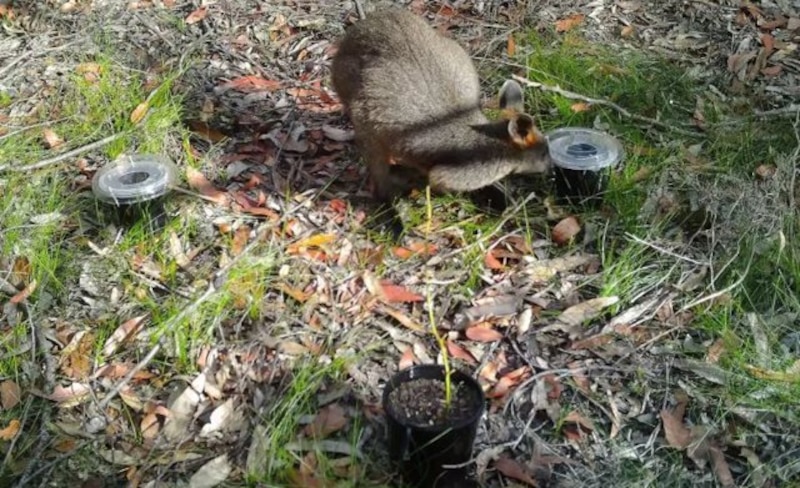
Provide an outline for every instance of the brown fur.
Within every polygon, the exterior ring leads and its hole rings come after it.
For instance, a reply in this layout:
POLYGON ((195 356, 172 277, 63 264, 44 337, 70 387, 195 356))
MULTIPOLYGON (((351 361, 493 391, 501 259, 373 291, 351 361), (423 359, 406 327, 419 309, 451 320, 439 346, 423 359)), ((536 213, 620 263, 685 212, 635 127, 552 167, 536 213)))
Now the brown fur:
POLYGON ((411 174, 426 176, 434 191, 474 191, 488 186, 510 174, 547 172, 551 165, 546 141, 535 125, 532 117, 524 113, 522 88, 511 79, 503 85, 499 95, 504 118, 490 122, 480 110, 480 87, 478 75, 467 52, 454 41, 438 33, 421 18, 403 9, 390 8, 371 14, 348 29, 332 62, 332 84, 354 125, 357 143, 368 167, 377 200, 389 206, 408 189, 396 176, 406 167, 411 174))

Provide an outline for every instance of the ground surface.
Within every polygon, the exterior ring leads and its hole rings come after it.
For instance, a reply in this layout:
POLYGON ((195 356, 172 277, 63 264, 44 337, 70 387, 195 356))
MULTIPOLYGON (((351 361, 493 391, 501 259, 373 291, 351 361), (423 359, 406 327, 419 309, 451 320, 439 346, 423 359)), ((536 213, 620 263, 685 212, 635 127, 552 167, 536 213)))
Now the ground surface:
POLYGON ((17 1, 0 1, 0 326, 0 444, 4 458, 2 486, 389 486, 380 398, 384 381, 399 368, 441 361, 440 343, 454 366, 477 376, 490 399, 471 465, 484 486, 800 486, 800 299, 800 252, 795 201, 797 191, 800 4, 786 0, 754 4, 729 1, 411 2, 405 6, 468 47, 484 78, 487 111, 504 77, 528 78, 527 106, 544 130, 573 125, 607 129, 623 142, 627 154, 601 209, 578 211, 553 205, 544 181, 507 181, 515 205, 505 216, 489 217, 460 197, 416 197, 403 206, 410 233, 396 244, 369 226, 369 198, 347 120, 328 84, 328 65, 336 39, 357 16, 350 1, 17 1), (166 202, 167 222, 161 230, 116 225, 109 208, 94 201, 90 189, 94 172, 126 152, 158 152, 171 158, 179 168, 180 184, 166 202))

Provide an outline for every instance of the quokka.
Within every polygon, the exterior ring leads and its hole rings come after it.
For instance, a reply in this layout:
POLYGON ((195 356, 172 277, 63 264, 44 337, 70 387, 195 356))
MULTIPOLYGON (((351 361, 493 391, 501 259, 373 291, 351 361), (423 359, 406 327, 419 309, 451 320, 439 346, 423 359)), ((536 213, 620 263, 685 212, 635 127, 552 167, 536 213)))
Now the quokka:
POLYGON ((491 121, 481 112, 479 76, 467 52, 456 42, 438 33, 420 17, 400 8, 389 8, 372 13, 348 28, 340 41, 331 66, 333 87, 353 124, 358 148, 367 165, 374 196, 385 212, 395 238, 402 233, 403 227, 394 205, 395 199, 408 193, 420 180, 428 183, 434 192, 464 192, 489 191, 494 205, 505 206, 505 195, 491 185, 510 174, 548 172, 551 167, 547 141, 536 126, 533 117, 524 112, 523 90, 517 82, 508 79, 499 91, 499 105, 503 112, 502 119, 491 121))

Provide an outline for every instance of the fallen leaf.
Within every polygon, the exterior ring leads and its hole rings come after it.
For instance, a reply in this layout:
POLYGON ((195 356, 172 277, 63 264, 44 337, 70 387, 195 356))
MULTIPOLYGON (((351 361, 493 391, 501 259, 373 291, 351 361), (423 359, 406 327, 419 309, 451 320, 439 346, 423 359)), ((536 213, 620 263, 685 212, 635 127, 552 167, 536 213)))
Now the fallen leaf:
POLYGON ((783 68, 781 65, 774 65, 772 66, 766 67, 760 70, 760 73, 766 77, 776 77, 782 72, 783 68))
POLYGON ((249 75, 236 78, 220 85, 219 88, 223 90, 232 89, 242 92, 249 93, 263 91, 269 91, 271 92, 280 89, 282 86, 281 82, 264 78, 258 75, 249 75))
POLYGON ((47 145, 51 149, 55 149, 63 145, 64 141, 56 132, 49 128, 45 128, 43 131, 43 136, 47 145))
POLYGON ((2 405, 3 410, 9 410, 15 407, 19 402, 21 398, 21 390, 17 383, 12 380, 4 380, 0 385, 0 405, 2 405))
POLYGON ((575 217, 569 216, 559 222, 552 230, 552 238, 555 243, 559 245, 564 245, 569 243, 581 230, 580 225, 575 217))
POLYGON ((15 304, 19 304, 26 300, 35 290, 37 286, 37 280, 32 280, 23 290, 16 294, 10 299, 10 303, 15 304))
POLYGON ((226 453, 209 461, 205 464, 189 479, 189 488, 212 488, 224 482, 229 476, 233 468, 226 453))
POLYGON ((60 404, 60 406, 65 407, 75 405, 88 395, 90 388, 88 384, 74 382, 66 387, 60 385, 56 385, 52 393, 47 398, 60 404))
POLYGON ((478 325, 478 326, 469 327, 465 330, 465 334, 468 339, 478 342, 495 342, 503 339, 503 335, 502 333, 491 328, 478 325))
POLYGON ((755 174, 759 179, 764 180, 768 180, 773 178, 777 172, 777 166, 770 164, 760 164, 755 170, 755 174))
POLYGON ((691 444, 691 431, 684 425, 683 420, 688 399, 683 393, 678 396, 678 403, 674 409, 663 409, 660 414, 663 423, 665 435, 668 443, 672 448, 685 449, 691 444))
POLYGON ((277 283, 276 288, 285 293, 300 303, 304 303, 313 295, 296 288, 291 287, 284 283, 277 283))
POLYGON ((380 284, 382 291, 383 298, 389 302, 420 302, 425 300, 423 296, 413 292, 402 286, 393 284, 386 282, 381 282, 380 284))
POLYGON ((516 51, 516 43, 514 38, 512 34, 509 34, 507 40, 507 53, 508 57, 512 57, 515 55, 516 51))
POLYGON ((448 353, 451 357, 463 360, 470 364, 477 364, 477 361, 470 352, 460 346, 452 341, 448 340, 446 344, 448 353))
POLYGON ((594 318, 600 314, 602 310, 619 302, 619 297, 615 296, 609 297, 597 297, 572 306, 566 309, 557 319, 566 324, 574 326, 578 326, 586 321, 594 318))
POLYGON ((570 108, 574 113, 578 113, 583 112, 590 110, 591 106, 589 103, 583 102, 578 102, 571 105, 570 108))
POLYGON ((9 441, 15 437, 19 431, 21 426, 19 419, 12 419, 8 426, 0 430, 0 440, 9 441))
POLYGON ((242 225, 235 232, 231 248, 231 252, 234 257, 240 255, 246 246, 249 238, 251 229, 246 225, 242 225))
POLYGON ((400 359, 398 365, 398 369, 401 370, 407 369, 414 365, 416 359, 413 351, 413 347, 409 346, 405 350, 400 359))
POLYGON ((120 345, 134 337, 142 328, 146 315, 142 315, 128 320, 119 326, 106 341, 103 348, 103 355, 107 357, 115 353, 120 345))
POLYGON ((627 25, 622 28, 620 33, 621 37, 626 38, 631 37, 634 33, 634 27, 631 25, 627 25))
POLYGON ((577 410, 573 410, 564 417, 563 422, 575 423, 580 426, 589 431, 594 431, 595 429, 592 421, 581 414, 577 410))
POLYGON ((714 364, 718 363, 720 359, 725 352, 725 348, 724 341, 720 338, 715 341, 709 348, 706 355, 706 361, 709 363, 714 364))
POLYGON ((290 254, 293 254, 305 248, 320 247, 335 241, 337 237, 333 234, 316 234, 300 240, 288 246, 286 251, 290 254))
POLYGON ((321 439, 326 437, 335 432, 339 431, 347 425, 347 418, 344 409, 336 403, 332 403, 322 408, 315 417, 311 424, 307 425, 304 431, 307 436, 317 439, 321 439))
POLYGON ((226 203, 228 197, 226 193, 215 188, 206 178, 203 173, 187 165, 186 172, 187 181, 191 187, 201 193, 205 197, 218 204, 222 204, 226 203))
POLYGON ((493 249, 486 253, 484 260, 484 263, 487 268, 494 270, 503 270, 506 268, 494 255, 493 249))
POLYGON ((206 17, 207 13, 207 7, 203 6, 195 10, 188 15, 185 19, 185 23, 189 24, 193 24, 202 21, 206 17))
POLYGON ((149 103, 146 101, 139 104, 133 111, 130 116, 130 120, 133 124, 137 124, 143 119, 147 112, 149 108, 149 103))
POLYGON ((714 472, 723 488, 730 488, 736 486, 734 479, 729 466, 721 450, 717 446, 712 446, 709 450, 710 456, 712 460, 714 472))
POLYGON ((346 142, 350 141, 354 139, 354 132, 351 130, 346 130, 326 124, 322 126, 322 132, 327 138, 337 142, 346 142))
POLYGON ((756 378, 774 381, 789 382, 796 382, 800 381, 800 359, 799 359, 785 371, 778 371, 770 370, 746 364, 745 367, 752 376, 756 378))
POLYGON ((580 24, 581 24, 585 17, 585 14, 574 14, 574 15, 558 20, 555 24, 556 28, 556 32, 566 32, 571 30, 580 24))
POLYGON ((537 482, 528 473, 525 467, 515 460, 514 460, 504 455, 498 458, 494 463, 496 469, 505 476, 517 481, 523 482, 532 487, 538 486, 537 482))
POLYGON ((68 376, 75 379, 83 379, 87 377, 92 364, 92 350, 94 346, 95 335, 89 331, 80 331, 74 335, 72 339, 62 351, 59 363, 61 370, 68 376))
POLYGON ((404 313, 389 306, 378 306, 376 309, 392 317, 405 327, 416 332, 425 332, 425 328, 413 319, 404 313))

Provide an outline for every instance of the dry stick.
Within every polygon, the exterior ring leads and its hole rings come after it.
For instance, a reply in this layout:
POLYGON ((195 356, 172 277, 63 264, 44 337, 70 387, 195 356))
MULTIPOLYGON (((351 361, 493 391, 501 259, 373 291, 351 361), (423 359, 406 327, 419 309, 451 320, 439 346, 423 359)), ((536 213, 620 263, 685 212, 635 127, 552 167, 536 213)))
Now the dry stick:
POLYGON ((554 86, 532 81, 526 78, 516 75, 512 75, 515 80, 529 87, 536 88, 545 91, 556 93, 566 98, 580 100, 590 104, 608 107, 629 118, 660 127, 667 130, 691 137, 699 137, 703 134, 679 128, 649 117, 642 116, 631 112, 617 104, 608 100, 593 98, 563 89, 558 86, 554 86))
POLYGON ((708 266, 708 262, 701 262, 686 256, 681 255, 640 238, 630 233, 625 233, 626 237, 640 244, 644 245, 653 249, 659 252, 667 255, 696 265, 703 266, 708 266))
POLYGON ((107 137, 100 140, 72 150, 57 156, 52 157, 31 165, 16 167, 9 165, 0 166, 0 172, 4 171, 23 172, 39 169, 50 165, 55 164, 88 151, 96 149, 111 143, 124 136, 128 132, 120 132, 107 137))
POLYGON ((762 111, 755 111, 755 115, 760 117, 779 116, 797 115, 800 114, 800 104, 794 104, 794 103, 784 107, 770 110, 762 111))

